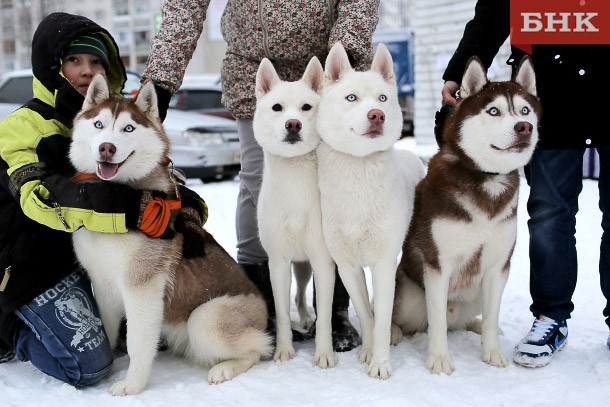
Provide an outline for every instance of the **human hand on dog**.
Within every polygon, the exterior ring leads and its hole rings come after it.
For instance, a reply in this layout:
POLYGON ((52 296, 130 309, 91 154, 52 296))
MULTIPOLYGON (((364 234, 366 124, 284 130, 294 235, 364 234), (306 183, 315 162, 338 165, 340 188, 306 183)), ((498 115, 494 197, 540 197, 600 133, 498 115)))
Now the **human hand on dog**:
POLYGON ((170 239, 175 236, 175 232, 173 222, 176 215, 181 206, 180 200, 168 200, 165 193, 157 191, 148 191, 142 191, 142 196, 140 200, 140 208, 136 227, 150 237, 166 239, 170 239))
POLYGON ((157 105, 159 113, 159 116, 162 122, 163 122, 166 116, 169 106, 172 95, 168 90, 156 84, 155 83, 155 88, 157 96, 157 105))
POLYGON ((179 212, 174 223, 175 231, 183 234, 183 243, 182 247, 183 251, 183 257, 188 259, 190 258, 201 257, 205 255, 205 233, 200 216, 194 208, 185 207, 179 212))
POLYGON ((459 84, 453 81, 448 80, 445 83, 441 91, 442 99, 442 105, 448 105, 454 107, 457 105, 456 93, 459 88, 459 84))
POLYGON ((207 218, 207 207, 204 201, 199 195, 182 184, 178 184, 178 187, 182 202, 182 208, 178 214, 174 223, 175 230, 183 235, 183 258, 191 258, 200 257, 205 255, 205 231, 203 227, 207 218))

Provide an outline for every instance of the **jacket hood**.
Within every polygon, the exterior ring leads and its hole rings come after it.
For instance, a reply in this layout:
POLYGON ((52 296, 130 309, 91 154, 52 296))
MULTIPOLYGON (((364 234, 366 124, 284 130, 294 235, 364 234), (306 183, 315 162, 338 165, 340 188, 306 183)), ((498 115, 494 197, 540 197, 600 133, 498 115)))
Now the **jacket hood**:
POLYGON ((120 93, 126 81, 125 69, 119 54, 118 46, 108 31, 86 17, 60 12, 47 15, 39 24, 33 37, 32 46, 32 67, 34 78, 33 90, 35 97, 52 106, 56 106, 55 101, 58 90, 67 82, 61 73, 61 58, 64 47, 73 40, 85 34, 100 33, 106 42, 109 53, 109 65, 107 76, 110 87, 115 93, 120 93))

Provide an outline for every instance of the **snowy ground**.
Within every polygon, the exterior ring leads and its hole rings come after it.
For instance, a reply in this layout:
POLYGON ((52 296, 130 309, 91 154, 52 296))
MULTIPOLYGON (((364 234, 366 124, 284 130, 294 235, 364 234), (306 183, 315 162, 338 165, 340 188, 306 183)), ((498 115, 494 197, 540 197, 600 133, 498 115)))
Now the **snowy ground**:
MULTIPOLYGON (((405 338, 399 345, 391 349, 392 377, 384 381, 373 379, 366 375, 366 366, 357 361, 357 350, 338 354, 339 363, 334 369, 322 370, 312 365, 314 341, 295 343, 297 357, 287 363, 265 361, 231 381, 220 385, 209 385, 205 380, 207 372, 167 353, 161 353, 155 362, 152 376, 144 392, 136 396, 114 397, 107 393, 108 386, 124 376, 128 365, 128 356, 117 359, 112 373, 98 385, 80 390, 44 375, 28 364, 15 361, 0 366, 0 406, 134 406, 244 406, 398 406, 552 406, 595 406, 608 405, 608 384, 610 380, 610 352, 604 344, 609 333, 602 316, 604 301, 599 288, 598 264, 601 216, 597 207, 598 194, 596 181, 584 181, 577 231, 580 276, 574 299, 576 308, 569 323, 570 333, 569 344, 546 368, 526 369, 511 362, 506 369, 493 368, 481 361, 480 337, 472 332, 450 332, 449 347, 457 370, 451 375, 432 375, 425 369, 427 334, 419 334, 405 338)), ((527 235, 525 204, 528 188, 523 179, 519 215, 519 233, 510 276, 503 298, 500 319, 502 330, 501 345, 507 356, 531 327, 532 317, 529 311, 527 235)), ((188 184, 205 198, 210 208, 210 218, 206 227, 231 254, 235 254, 234 214, 238 181, 228 181, 204 185, 193 179, 188 184)), ((351 307, 351 319, 357 327, 358 321, 351 307)), ((298 319, 293 305, 293 321, 298 319)))

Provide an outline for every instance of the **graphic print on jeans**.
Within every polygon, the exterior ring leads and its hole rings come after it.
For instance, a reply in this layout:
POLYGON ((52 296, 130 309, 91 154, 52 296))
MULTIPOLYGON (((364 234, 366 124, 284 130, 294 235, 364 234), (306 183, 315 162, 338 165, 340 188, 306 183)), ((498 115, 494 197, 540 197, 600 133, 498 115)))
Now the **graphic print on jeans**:
POLYGON ((105 338, 105 333, 102 327, 101 319, 95 316, 91 309, 91 304, 85 292, 81 289, 77 287, 70 287, 59 299, 54 302, 56 308, 55 313, 60 322, 66 327, 76 331, 70 344, 80 352, 84 351, 83 345, 89 349, 97 348, 105 338))

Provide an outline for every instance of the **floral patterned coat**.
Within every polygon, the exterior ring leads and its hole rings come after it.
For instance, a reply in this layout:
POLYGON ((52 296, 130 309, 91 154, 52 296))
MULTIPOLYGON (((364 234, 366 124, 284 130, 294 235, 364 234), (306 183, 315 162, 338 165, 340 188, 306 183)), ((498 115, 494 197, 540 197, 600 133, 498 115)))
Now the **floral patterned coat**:
MULTIPOLYGON (((221 70, 221 79, 223 90, 223 103, 236 118, 247 119, 253 116, 256 101, 254 91, 256 74, 260 62, 264 56, 271 60, 282 79, 291 81, 299 79, 312 56, 317 56, 323 64, 331 46, 339 40, 343 43, 355 68, 361 70, 369 69, 372 58, 372 36, 378 21, 379 0, 227 0, 221 22, 221 28, 227 47, 221 70)), ((176 0, 164 0, 162 7, 163 22, 159 32, 152 42, 149 60, 143 76, 151 78, 155 83, 173 93, 177 91, 182 81, 186 67, 192 56, 203 27, 209 0, 192 1, 176 0)))

